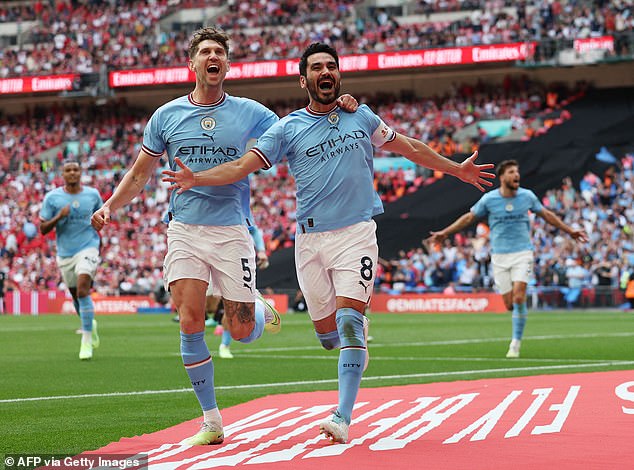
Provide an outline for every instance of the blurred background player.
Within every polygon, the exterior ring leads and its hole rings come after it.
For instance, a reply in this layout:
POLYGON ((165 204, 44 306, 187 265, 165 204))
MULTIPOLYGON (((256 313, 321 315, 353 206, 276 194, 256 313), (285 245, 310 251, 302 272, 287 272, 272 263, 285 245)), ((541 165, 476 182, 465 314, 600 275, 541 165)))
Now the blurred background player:
POLYGON ((57 260, 64 281, 72 296, 75 309, 81 319, 82 335, 79 358, 85 361, 92 358, 94 349, 98 347, 100 342, 97 330, 97 323, 94 317, 94 307, 90 292, 99 262, 100 239, 98 233, 91 225, 91 215, 102 206, 103 202, 99 193, 96 189, 81 184, 81 167, 77 161, 66 161, 61 169, 65 185, 48 192, 45 196, 40 213, 40 232, 45 235, 54 229, 56 234, 57 260))
POLYGON ((512 337, 506 358, 518 358, 527 317, 526 292, 528 283, 533 273, 533 247, 530 235, 530 211, 540 216, 548 223, 565 232, 578 242, 588 242, 587 234, 581 229, 573 228, 566 224, 555 214, 543 206, 537 197, 531 190, 520 187, 520 175, 518 162, 514 160, 505 160, 499 164, 496 171, 500 182, 500 187, 483 195, 470 211, 464 214, 451 224, 440 231, 432 231, 428 241, 432 243, 442 243, 449 235, 459 232, 481 218, 488 217, 490 236, 494 282, 503 297, 506 308, 512 312, 512 337))

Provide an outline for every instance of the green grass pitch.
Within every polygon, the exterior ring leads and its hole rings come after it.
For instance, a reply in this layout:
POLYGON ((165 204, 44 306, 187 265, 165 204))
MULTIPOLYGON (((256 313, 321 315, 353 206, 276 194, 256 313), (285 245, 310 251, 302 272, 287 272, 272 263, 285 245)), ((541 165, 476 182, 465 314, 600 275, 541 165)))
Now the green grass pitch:
MULTIPOLYGON (((119 439, 156 431, 201 416, 199 406, 188 382, 180 357, 178 327, 167 315, 122 315, 98 316, 101 344, 92 361, 78 361, 80 337, 74 333, 80 322, 76 316, 43 315, 39 316, 0 316, 0 453, 76 454, 82 451, 96 449, 119 439)), ((371 314, 370 364, 361 387, 368 387, 531 375, 634 369, 634 313, 618 311, 530 312, 520 360, 505 360, 511 329, 510 315, 488 314, 397 315, 393 314, 371 314)), ((221 409, 270 394, 336 389, 337 352, 321 350, 307 315, 284 315, 282 332, 277 335, 267 335, 251 345, 232 343, 233 360, 214 359, 217 397, 221 409)), ((217 350, 220 338, 208 331, 207 342, 213 355, 217 350)))

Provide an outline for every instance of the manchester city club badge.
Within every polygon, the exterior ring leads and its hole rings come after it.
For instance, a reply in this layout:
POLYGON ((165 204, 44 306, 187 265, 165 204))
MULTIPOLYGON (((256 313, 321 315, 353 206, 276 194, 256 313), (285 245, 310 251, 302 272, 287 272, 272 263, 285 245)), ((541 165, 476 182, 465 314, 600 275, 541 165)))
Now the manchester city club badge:
POLYGON ((202 129, 208 131, 213 130, 216 126, 216 122, 214 118, 210 116, 206 116, 201 119, 200 124, 202 129))

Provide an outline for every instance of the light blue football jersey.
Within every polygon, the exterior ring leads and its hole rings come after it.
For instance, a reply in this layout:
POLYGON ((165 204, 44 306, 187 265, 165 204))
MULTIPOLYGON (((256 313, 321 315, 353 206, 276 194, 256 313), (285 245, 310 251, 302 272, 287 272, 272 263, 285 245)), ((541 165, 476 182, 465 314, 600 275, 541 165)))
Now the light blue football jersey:
POLYGON ((533 250, 530 233, 530 223, 528 211, 539 213, 543 212, 543 206, 535 194, 530 190, 523 188, 519 188, 515 197, 504 198, 498 189, 488 192, 471 208, 471 212, 479 218, 488 217, 488 222, 490 229, 491 251, 495 254, 512 253, 529 250, 533 250))
POLYGON ((337 108, 327 113, 316 113, 308 108, 299 109, 284 117, 261 137, 252 149, 269 167, 287 156, 290 170, 296 182, 297 214, 297 232, 320 232, 333 230, 371 219, 375 215, 383 213, 383 205, 374 188, 373 152, 372 137, 381 125, 389 136, 383 142, 394 139, 395 135, 366 105, 362 105, 353 113, 348 113, 337 108))
MULTIPOLYGON (((174 158, 178 157, 194 172, 202 171, 239 158, 243 155, 249 140, 260 136, 279 119, 277 115, 261 104, 253 100, 224 94, 218 102, 206 105, 195 102, 190 94, 176 99, 158 108, 150 119, 144 131, 143 150, 152 156, 160 157, 166 150, 170 169, 177 171, 181 169, 174 164, 174 158)), ((244 224, 246 215, 243 211, 242 198, 243 191, 249 192, 248 177, 234 183, 221 186, 198 186, 179 194, 174 190, 170 196, 169 211, 172 219, 188 224, 222 226, 244 224)))
POLYGON ((104 204, 98 191, 92 187, 82 186, 81 192, 74 194, 67 193, 63 187, 56 188, 45 195, 40 212, 40 219, 45 220, 50 220, 65 206, 70 205, 70 214, 58 222, 55 227, 57 246, 57 255, 64 258, 70 257, 87 248, 100 248, 100 238, 96 230, 92 227, 90 222, 92 214, 104 204))

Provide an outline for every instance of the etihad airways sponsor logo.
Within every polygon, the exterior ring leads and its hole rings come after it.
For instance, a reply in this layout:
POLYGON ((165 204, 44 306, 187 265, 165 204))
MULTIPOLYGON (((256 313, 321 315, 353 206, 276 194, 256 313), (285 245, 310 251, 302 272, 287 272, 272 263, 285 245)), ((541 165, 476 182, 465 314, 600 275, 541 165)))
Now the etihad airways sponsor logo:
POLYGON ((191 155, 199 157, 211 156, 222 157, 236 157, 239 152, 237 148, 233 147, 223 147, 212 145, 188 145, 177 148, 177 154, 187 156, 191 155))
POLYGON ((350 150, 358 148, 359 140, 369 138, 367 134, 362 130, 354 130, 327 140, 309 148, 306 151, 306 157, 315 157, 330 158, 350 150))

